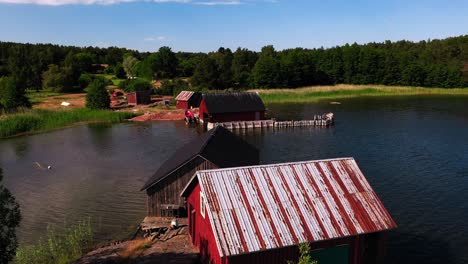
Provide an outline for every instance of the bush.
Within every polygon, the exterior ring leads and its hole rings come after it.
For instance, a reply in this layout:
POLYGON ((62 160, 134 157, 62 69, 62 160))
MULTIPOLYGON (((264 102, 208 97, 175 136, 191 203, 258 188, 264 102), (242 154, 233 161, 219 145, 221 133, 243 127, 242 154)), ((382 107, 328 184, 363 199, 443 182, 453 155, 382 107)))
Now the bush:
POLYGON ((177 79, 173 80, 164 80, 160 88, 155 91, 159 95, 172 95, 177 96, 180 92, 184 90, 188 90, 190 88, 188 83, 181 79, 177 79))
POLYGON ((20 247, 17 251, 15 261, 16 264, 27 264, 31 263, 42 264, 56 264, 69 263, 77 259, 91 247, 93 242, 93 232, 90 221, 89 219, 70 227, 61 227, 59 233, 57 226, 51 225, 47 226, 47 240, 40 240, 38 244, 30 246, 20 247))
POLYGON ((107 81, 101 80, 103 79, 98 78, 98 79, 93 80, 90 84, 86 89, 87 90, 86 101, 86 107, 90 109, 106 109, 110 108, 110 98, 108 93, 106 89, 107 81))
POLYGON ((126 74, 124 69, 122 65, 123 64, 117 64, 114 68, 114 75, 119 79, 124 79, 126 78, 126 74))
POLYGON ((49 65, 48 70, 41 75, 43 80, 42 85, 44 89, 49 89, 55 92, 69 92, 75 90, 74 84, 76 84, 76 78, 74 81, 74 75, 70 67, 61 67, 51 64, 53 65, 49 65))
POLYGON ((139 79, 135 80, 126 80, 119 83, 118 88, 123 90, 128 93, 129 92, 140 91, 144 91, 151 90, 153 87, 151 83, 145 80, 139 79))
POLYGON ((9 77, 0 77, 0 110, 7 112, 15 111, 20 107, 30 107, 31 105, 28 99, 25 95, 25 91, 19 87, 18 87, 17 83, 13 78, 9 77))
POLYGON ((80 89, 80 90, 84 90, 86 88, 90 85, 92 81, 97 80, 98 80, 106 85, 111 85, 113 84, 112 81, 104 77, 91 74, 83 73, 85 74, 81 74, 81 75, 78 82, 80 89))

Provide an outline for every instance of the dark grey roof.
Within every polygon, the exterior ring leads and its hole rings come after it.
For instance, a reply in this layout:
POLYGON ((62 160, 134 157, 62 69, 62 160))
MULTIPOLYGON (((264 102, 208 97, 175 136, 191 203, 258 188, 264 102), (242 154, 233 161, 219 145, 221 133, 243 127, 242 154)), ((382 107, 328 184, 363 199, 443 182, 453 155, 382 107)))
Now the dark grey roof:
POLYGON ((204 100, 209 113, 225 113, 248 112, 265 111, 265 106, 261 98, 257 93, 249 92, 244 92, 242 93, 219 93, 203 94, 203 100, 204 100))
POLYGON ((176 151, 169 159, 164 162, 156 172, 145 184, 141 190, 147 189, 170 175, 178 169, 198 155, 199 155, 221 168, 254 165, 259 164, 259 154, 257 149, 225 128, 218 126, 185 145, 176 151))

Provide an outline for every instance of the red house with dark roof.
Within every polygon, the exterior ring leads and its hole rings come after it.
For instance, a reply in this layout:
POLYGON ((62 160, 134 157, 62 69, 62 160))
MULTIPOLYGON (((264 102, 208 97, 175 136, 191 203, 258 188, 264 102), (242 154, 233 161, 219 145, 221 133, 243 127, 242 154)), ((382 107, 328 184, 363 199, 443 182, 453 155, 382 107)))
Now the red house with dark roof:
POLYGON ((247 92, 241 93, 219 93, 203 94, 199 110, 199 117, 202 122, 210 122, 214 123, 219 122, 242 121, 261 120, 265 118, 265 106, 261 98, 257 93, 247 92))
POLYGON ((201 93, 192 91, 183 91, 179 93, 179 95, 175 98, 176 102, 176 108, 181 109, 187 109, 196 108, 200 106, 200 102, 202 97, 201 93))
POLYGON ((151 102, 151 90, 146 90, 148 91, 137 91, 129 93, 126 95, 127 99, 127 104, 129 105, 133 105, 150 104, 151 102))
POLYGON ((187 201, 189 220, 189 232, 192 243, 199 248, 203 262, 221 264, 273 263, 284 264, 289 260, 298 261, 298 243, 310 243, 312 258, 320 264, 377 263, 381 262, 384 254, 384 231, 396 228, 395 223, 364 176, 353 158, 340 159, 311 161, 198 171, 189 182, 181 194, 187 201))

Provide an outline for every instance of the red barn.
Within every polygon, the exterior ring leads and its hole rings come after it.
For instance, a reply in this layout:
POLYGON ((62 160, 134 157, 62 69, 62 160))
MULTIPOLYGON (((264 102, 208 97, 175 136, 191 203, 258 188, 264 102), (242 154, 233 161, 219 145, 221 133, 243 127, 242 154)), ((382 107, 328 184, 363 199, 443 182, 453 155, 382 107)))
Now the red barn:
POLYGON ((151 90, 146 90, 148 91, 140 91, 132 92, 127 94, 127 104, 130 105, 149 104, 151 103, 151 90))
POLYGON ((396 228, 395 223, 369 184, 353 158, 310 161, 199 171, 194 175, 181 194, 187 201, 189 217, 189 232, 192 243, 198 247, 204 263, 228 264, 271 263, 286 264, 288 260, 297 261, 299 254, 297 245, 301 243, 310 243, 312 258, 320 264, 378 263, 382 261, 384 236, 383 231, 396 228))
POLYGON ((242 93, 219 93, 205 94, 202 96, 202 100, 200 104, 199 114, 201 122, 210 122, 214 123, 219 122, 240 121, 261 120, 265 118, 265 107, 261 98, 257 93, 247 92, 242 93))
POLYGON ((197 92, 189 91, 183 91, 179 93, 179 95, 175 98, 176 102, 176 108, 181 109, 185 109, 198 108, 200 104, 201 98, 201 93, 197 92))
POLYGON ((185 215, 186 210, 184 200, 179 194, 197 170, 203 170, 228 167, 252 165, 259 164, 259 153, 257 149, 225 128, 218 127, 209 131, 180 148, 166 161, 162 164, 152 177, 150 177, 143 187, 147 194, 147 216, 164 216, 185 215))

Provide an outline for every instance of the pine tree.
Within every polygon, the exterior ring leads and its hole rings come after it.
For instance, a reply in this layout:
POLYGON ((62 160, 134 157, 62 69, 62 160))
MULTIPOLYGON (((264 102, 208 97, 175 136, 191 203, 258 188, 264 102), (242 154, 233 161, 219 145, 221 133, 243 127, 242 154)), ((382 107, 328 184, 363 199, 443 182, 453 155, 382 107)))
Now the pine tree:
POLYGON ((87 88, 86 103, 86 107, 90 109, 106 109, 110 108, 110 99, 109 94, 106 89, 106 82, 100 79, 94 79, 87 88))

